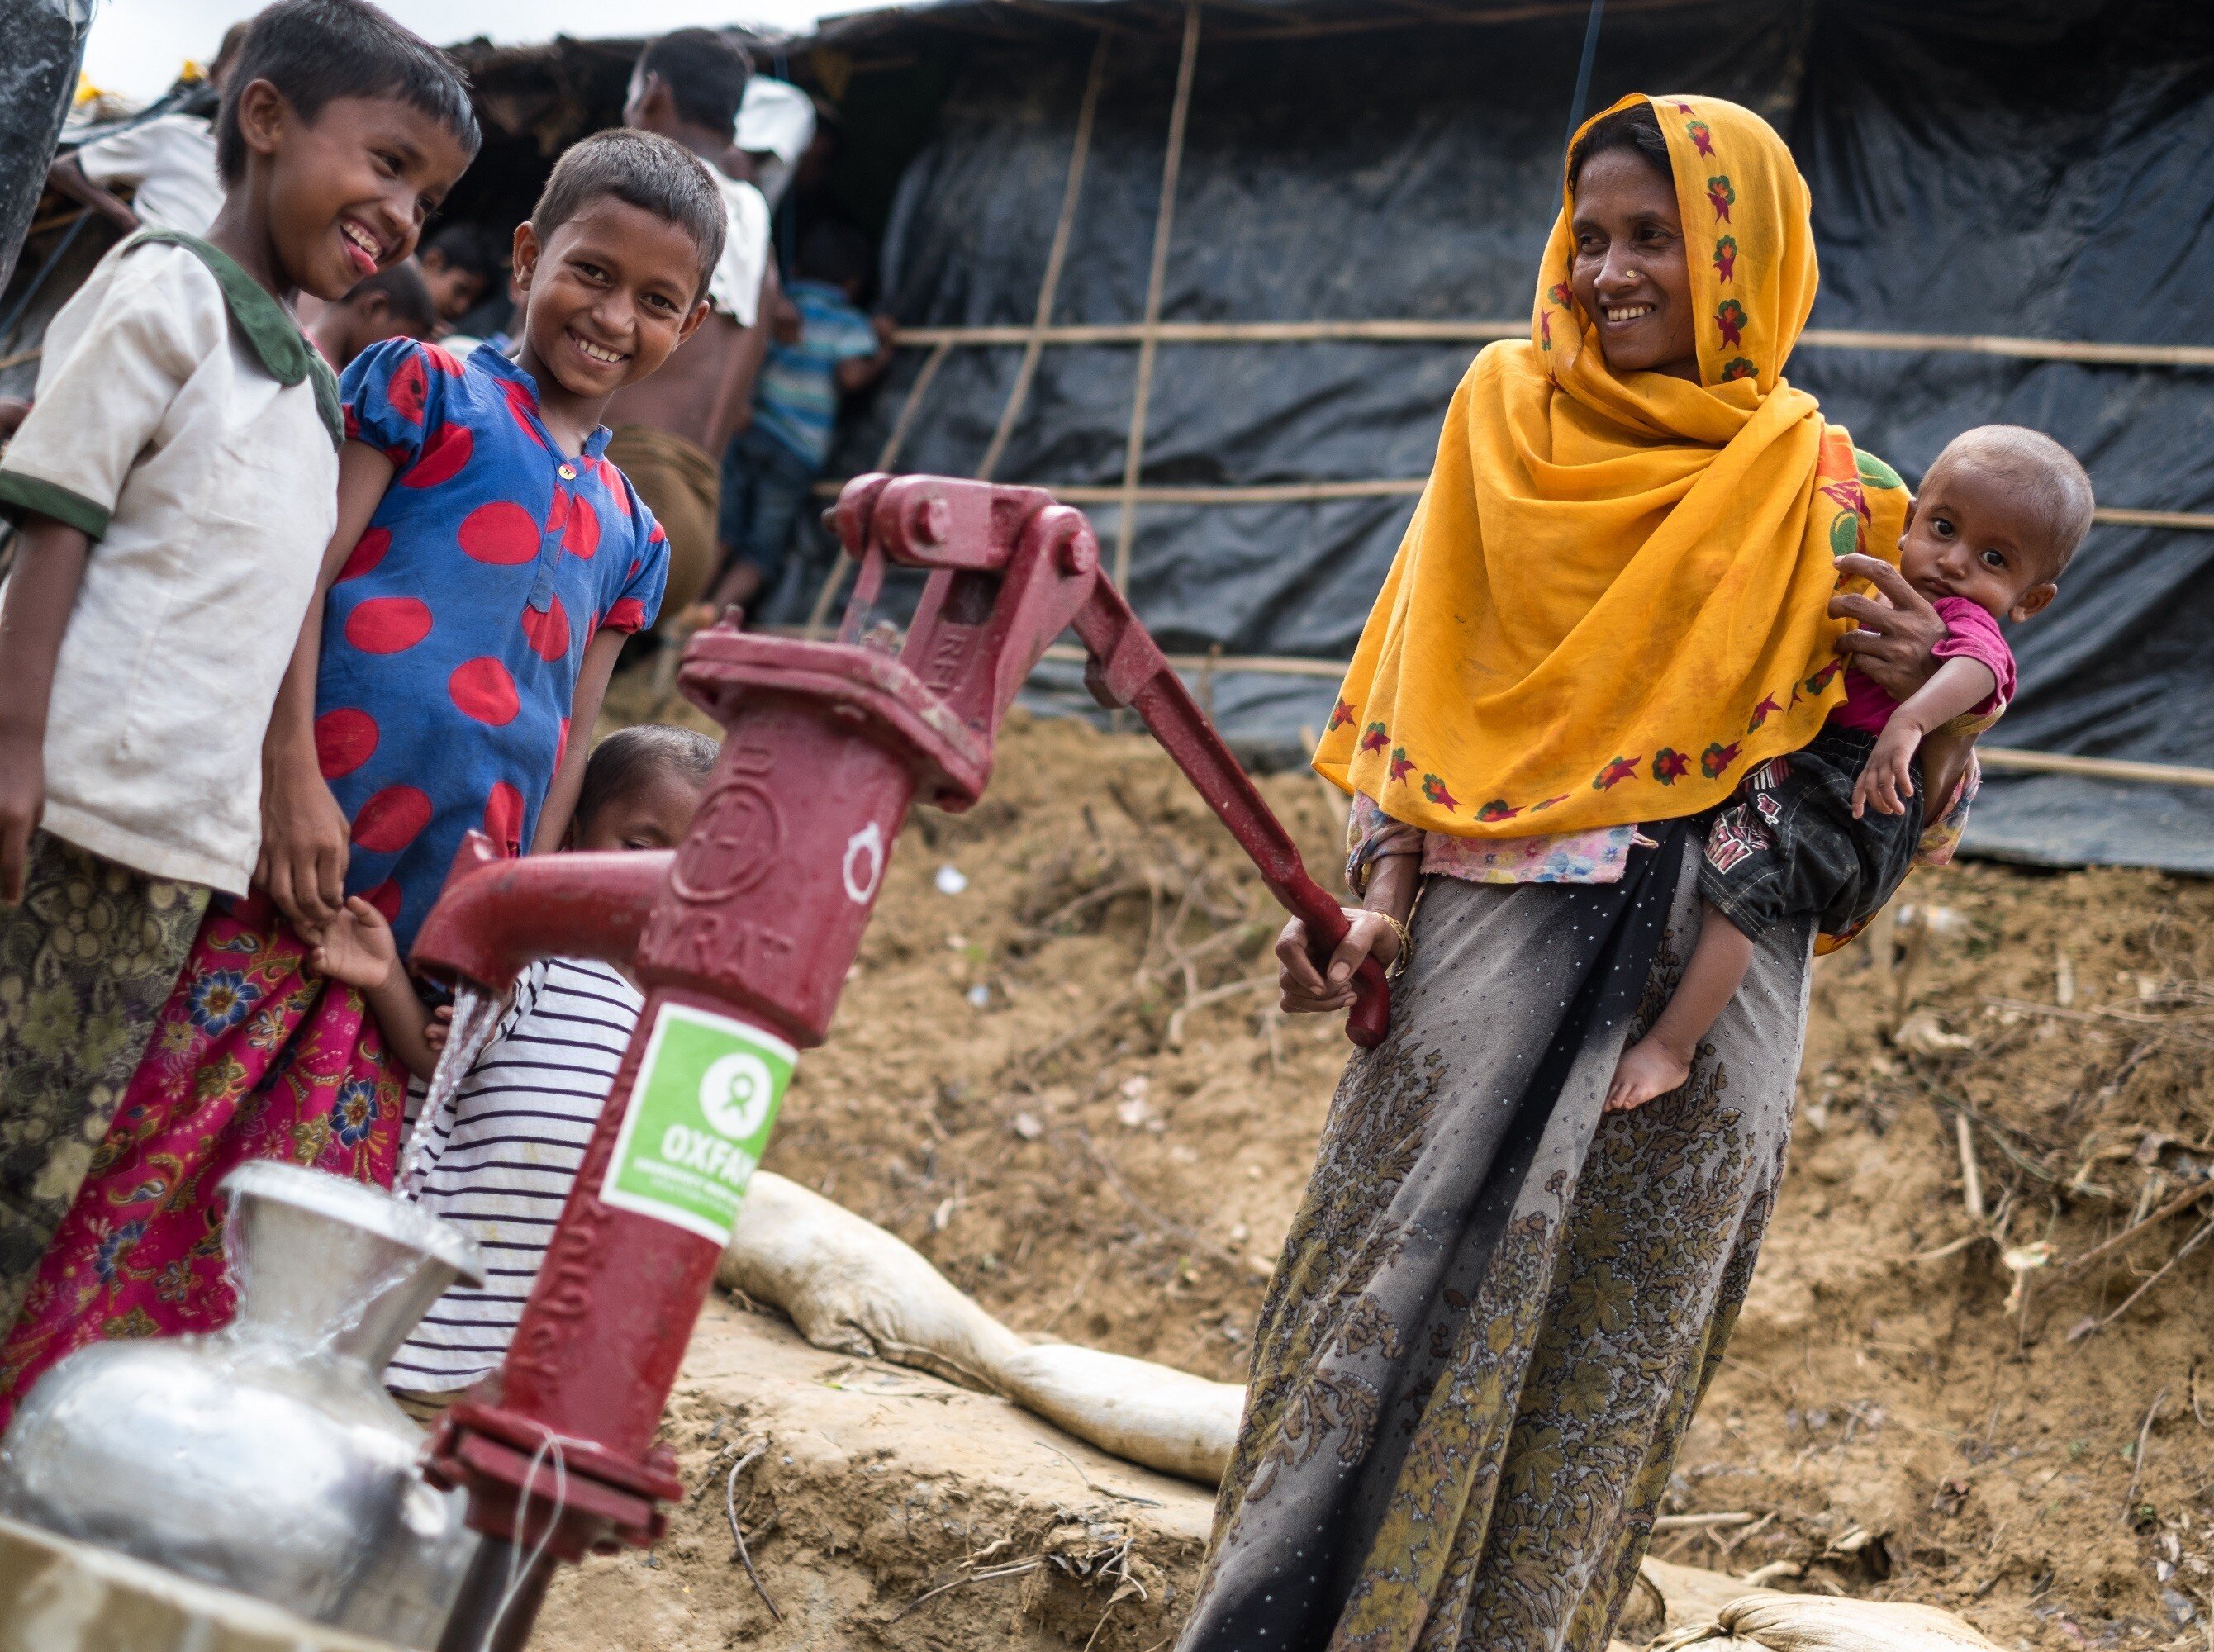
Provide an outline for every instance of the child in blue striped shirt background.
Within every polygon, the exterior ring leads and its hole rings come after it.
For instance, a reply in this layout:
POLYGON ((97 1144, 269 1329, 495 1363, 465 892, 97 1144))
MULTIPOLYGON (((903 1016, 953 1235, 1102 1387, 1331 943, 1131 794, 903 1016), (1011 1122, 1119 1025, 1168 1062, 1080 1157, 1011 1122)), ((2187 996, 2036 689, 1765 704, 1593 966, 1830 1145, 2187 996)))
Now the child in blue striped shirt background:
POLYGON ((777 587, 792 531, 830 455, 841 400, 879 378, 891 361, 891 318, 865 315, 856 304, 873 271, 869 242, 860 231, 841 222, 826 221, 812 226, 800 240, 794 272, 757 385, 750 424, 734 437, 723 461, 717 529, 721 571, 707 597, 686 616, 692 626, 713 622, 730 603, 751 606, 777 587))

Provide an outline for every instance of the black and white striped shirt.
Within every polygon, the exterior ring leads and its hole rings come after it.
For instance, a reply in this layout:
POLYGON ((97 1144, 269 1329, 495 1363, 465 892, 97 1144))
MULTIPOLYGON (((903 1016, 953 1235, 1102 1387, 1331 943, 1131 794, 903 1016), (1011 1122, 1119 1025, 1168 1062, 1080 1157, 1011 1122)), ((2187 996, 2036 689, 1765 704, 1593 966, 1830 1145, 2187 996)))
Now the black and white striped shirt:
POLYGON ((489 1275, 482 1288, 454 1287, 434 1304, 386 1369, 385 1383, 401 1390, 437 1393, 466 1387, 501 1363, 643 1006, 641 994, 609 964, 558 958, 535 963, 518 980, 513 1000, 443 1117, 425 1121, 425 1166, 402 1166, 410 1180, 400 1190, 463 1230, 485 1254, 489 1275))

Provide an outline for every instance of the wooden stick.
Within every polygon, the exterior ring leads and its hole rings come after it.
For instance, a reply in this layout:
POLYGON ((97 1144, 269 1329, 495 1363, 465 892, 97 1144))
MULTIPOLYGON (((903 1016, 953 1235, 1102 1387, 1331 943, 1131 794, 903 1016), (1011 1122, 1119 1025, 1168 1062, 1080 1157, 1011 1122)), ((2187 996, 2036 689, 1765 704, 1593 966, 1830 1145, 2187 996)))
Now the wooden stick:
MULTIPOLYGON (((1341 662, 1272 657, 1219 656, 1192 654, 1171 654, 1165 657, 1176 670, 1196 672, 1210 665, 1215 672, 1246 672, 1254 674, 1308 677, 1336 682, 1343 678, 1348 666, 1341 662)), ((1081 664, 1086 658, 1084 649, 1071 645, 1055 645, 1044 651, 1044 659, 1081 664)))
POLYGON ((2146 1414, 2140 1429, 2132 1458, 2133 1472, 2125 1499, 2123 1516, 2127 1522, 2135 1505, 2137 1493, 2141 1479, 2151 1429, 2160 1408, 2167 1396, 2168 1391, 2164 1386, 2156 1397, 2146 1414))
POLYGON ((40 359, 43 353, 43 347, 40 346, 0 358, 0 371, 40 359))
MULTIPOLYGON (((1410 498, 1420 495, 1428 485, 1428 478, 1391 478, 1243 485, 1186 485, 1126 487, 1100 484, 1033 483, 1067 504, 1119 503, 1133 496, 1138 504, 1204 506, 1312 503, 1357 499, 1410 498)), ((2214 512, 2163 511, 2103 507, 2094 510, 2094 521, 2116 526, 2145 526, 2183 531, 2214 532, 2214 512)), ((833 498, 842 483, 829 480, 816 485, 817 494, 833 498)))
MULTIPOLYGON (((911 348, 944 344, 981 346, 1028 344, 1036 333, 1043 345, 1263 344, 1337 342, 1412 343, 1474 343, 1528 336, 1527 320, 1391 318, 1258 321, 1160 321, 1158 317, 1144 322, 1073 323, 1038 329, 1012 324, 902 327, 894 342, 911 348)), ((1960 353, 2013 359, 2074 362, 2086 364, 2195 369, 2214 367, 2214 346, 2039 339, 2012 335, 1945 334, 1870 330, 1815 328, 1802 333, 1799 344, 1818 349, 1918 353, 1960 353)))
POLYGON ((1072 234, 1073 216, 1080 194, 1097 107, 1104 82, 1110 35, 1103 30, 1097 40, 1079 107, 1062 201, 1037 297, 1034 321, 1016 376, 976 474, 980 480, 989 480, 994 473, 1026 401, 1041 356, 1072 234))
MULTIPOLYGON (((907 438, 921 401, 950 352, 951 345, 939 344, 926 359, 904 400, 880 452, 874 469, 879 472, 890 471, 907 438)), ((841 547, 813 602, 804 634, 811 640, 821 638, 829 610, 845 578, 850 560, 841 547)), ((827 497, 835 498, 843 483, 832 483, 827 497)), ((813 491, 819 496, 825 493, 820 483, 813 491)))
POLYGON ((1734 1511, 1722 1513, 1658 1516, 1653 1522, 1652 1529, 1654 1533, 1681 1530, 1695 1530, 1740 1526, 1752 1523, 1757 1517, 1750 1512, 1734 1511))
POLYGON ((2147 1278, 2115 1309, 2095 1324, 2070 1335, 2071 1342, 2102 1331, 2120 1317, 2182 1260, 2202 1245, 2210 1235, 2214 1235, 2214 1220, 2209 1220, 2188 1238, 2159 1270, 2147 1278))
POLYGON ((2198 1183, 2139 1221, 2125 1228, 2063 1267, 2055 1276, 2055 1284, 2072 1278, 2094 1262, 2124 1245, 2148 1229, 2164 1222, 2214 1190, 2204 1183, 2198 1183))
POLYGON ((1970 1220, 1979 1226, 1986 1220, 1979 1168, 1974 1149, 1972 1124, 1965 1113, 1954 1114, 1956 1130, 1956 1142, 1963 1178, 1963 1202, 1970 1220))
MULTIPOLYGON (((1175 321, 1060 324, 1042 329, 1042 343, 1056 346, 1162 344, 1262 344, 1324 342, 1461 343, 1524 337, 1531 332, 1527 321, 1373 320, 1370 321, 1285 321, 1231 322, 1175 321)), ((903 327, 895 333, 895 344, 913 347, 947 343, 971 347, 1027 344, 1036 328, 1012 324, 903 327)))
POLYGON ((2093 778, 2205 788, 2214 787, 2214 769, 2002 748, 1979 748, 1978 756, 1984 768, 2003 771, 2070 774, 2093 778))
POLYGON ((948 354, 951 346, 942 343, 936 346, 925 362, 903 402, 875 466, 878 472, 891 470, 908 434, 920 406, 948 354))
POLYGON ((1185 0, 1184 30, 1171 108, 1153 244, 1144 315, 1146 333, 1140 344, 1119 506, 1113 580, 1117 588, 1127 592, 1148 406, 1158 346, 1157 336, 1174 214, 1175 193, 1180 172, 1200 32, 1199 0, 1185 0))

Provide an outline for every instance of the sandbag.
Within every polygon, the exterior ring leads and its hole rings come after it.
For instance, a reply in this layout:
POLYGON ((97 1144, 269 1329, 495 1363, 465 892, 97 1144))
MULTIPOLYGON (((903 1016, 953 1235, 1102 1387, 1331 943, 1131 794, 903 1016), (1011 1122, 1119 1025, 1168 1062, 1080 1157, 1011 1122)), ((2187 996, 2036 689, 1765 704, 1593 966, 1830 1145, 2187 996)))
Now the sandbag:
POLYGON ((1725 1648, 1762 1652, 2002 1652, 2000 1649, 1957 1616, 1937 1608, 1916 1604, 1875 1602, 1846 1598, 1764 1593, 1747 1595, 1724 1605, 1711 1624, 1681 1630, 1655 1643, 1653 1652, 1675 1652, 1678 1648, 1697 1648, 1702 1652, 1725 1652, 1725 1648))
POLYGON ((999 1371, 1006 1397, 1104 1450, 1170 1474, 1219 1485, 1236 1438, 1245 1397, 1243 1386, 1217 1382, 1154 1363, 1071 1344, 1027 1345, 1006 1362, 999 1371))
POLYGON ((896 1237, 817 1193, 768 1172, 755 1173, 716 1275, 718 1283, 784 1311, 809 1343, 818 1348, 921 1367, 967 1386, 1005 1392, 991 1373, 1028 1345, 944 1277, 927 1259, 896 1237))
POLYGON ((811 1345, 912 1366, 1007 1398, 1102 1449, 1162 1472, 1218 1484, 1226 1469, 1242 1408, 1245 1390, 1157 1364, 1067 1344, 1031 1344, 991 1316, 903 1241, 820 1195, 768 1172, 756 1172, 718 1269, 717 1283, 784 1311, 811 1345))

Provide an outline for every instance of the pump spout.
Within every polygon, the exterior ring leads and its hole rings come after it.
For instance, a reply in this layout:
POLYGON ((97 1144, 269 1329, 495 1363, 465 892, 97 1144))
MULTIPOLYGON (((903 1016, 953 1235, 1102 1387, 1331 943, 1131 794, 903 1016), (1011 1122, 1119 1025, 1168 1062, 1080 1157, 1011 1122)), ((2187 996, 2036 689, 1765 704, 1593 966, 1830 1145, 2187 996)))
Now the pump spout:
POLYGON ((538 958, 566 955, 627 963, 634 954, 649 913, 668 882, 674 852, 566 853, 517 859, 499 856, 486 835, 472 830, 464 839, 437 902, 419 930, 410 959, 413 969, 437 979, 469 982, 504 993, 529 964, 538 958))

